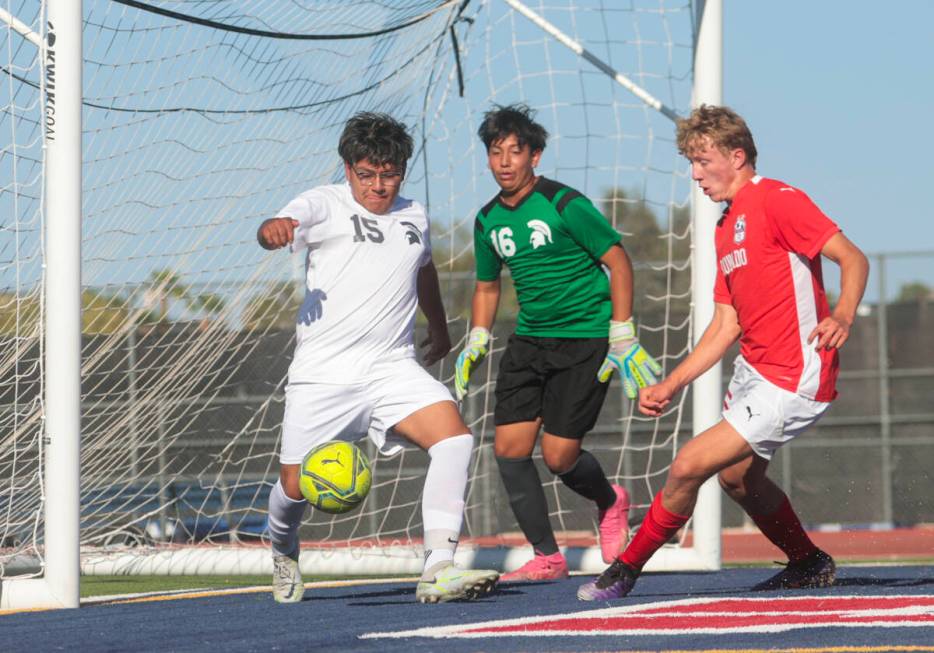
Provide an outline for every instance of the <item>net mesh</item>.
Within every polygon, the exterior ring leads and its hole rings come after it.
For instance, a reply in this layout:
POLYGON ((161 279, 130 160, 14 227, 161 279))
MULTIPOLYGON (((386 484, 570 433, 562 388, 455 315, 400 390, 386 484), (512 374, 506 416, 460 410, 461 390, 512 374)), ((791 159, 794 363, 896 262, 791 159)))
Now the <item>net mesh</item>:
MULTIPOLYGON (((667 369, 687 351, 690 336, 688 180, 675 148, 671 122, 502 2, 268 0, 263 2, 84 0, 84 139, 81 543, 94 552, 140 552, 187 546, 263 546, 268 492, 278 473, 277 444, 301 285, 301 259, 257 247, 255 228, 300 191, 344 178, 335 143, 346 119, 357 110, 386 110, 410 126, 418 144, 402 194, 424 202, 433 220, 433 250, 454 340, 464 342, 473 282, 472 226, 476 212, 496 191, 475 129, 492 104, 528 103, 552 135, 537 172, 580 190, 598 204, 621 232, 636 269, 636 315, 642 341, 667 369)), ((2 148, 0 260, 0 507, 0 560, 6 576, 19 572, 23 560, 42 560, 42 344, 42 149, 41 64, 35 46, 9 27, 3 31, 2 148)), ((680 114, 690 104, 693 13, 689 2, 578 0, 572 3, 530 2, 532 9, 680 114)), ((333 546, 418 548, 421 536, 420 495, 428 456, 413 448, 392 459, 374 455, 374 485, 362 509, 338 517, 309 512, 301 537, 333 546)), ((685 399, 663 420, 641 420, 615 380, 597 426, 586 442, 611 478, 631 489, 636 520, 658 489, 684 431, 685 399)), ((518 308, 507 287, 500 306, 492 356, 478 372, 464 410, 477 442, 467 502, 465 539, 482 545, 521 544, 493 459, 492 380, 518 308)), ((595 510, 541 469, 560 543, 593 543, 595 510)), ((26 0, 8 9, 35 32, 41 32, 43 6, 26 0)), ((430 370, 450 385, 454 353, 430 370)))

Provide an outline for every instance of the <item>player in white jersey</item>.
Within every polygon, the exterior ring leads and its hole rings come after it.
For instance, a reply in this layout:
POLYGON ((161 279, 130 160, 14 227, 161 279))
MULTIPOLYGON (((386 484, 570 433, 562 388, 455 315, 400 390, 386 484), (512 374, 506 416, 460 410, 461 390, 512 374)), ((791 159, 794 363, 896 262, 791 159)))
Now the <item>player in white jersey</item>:
POLYGON ((299 489, 300 465, 305 454, 320 442, 368 437, 386 454, 397 451, 402 438, 428 451, 430 461, 423 490, 422 509, 426 555, 424 570, 415 592, 421 603, 474 598, 491 590, 498 578, 498 571, 460 569, 452 563, 461 528, 469 462, 473 440, 447 388, 416 362, 414 339, 415 308, 421 308, 429 324, 424 363, 431 366, 452 349, 437 276, 431 257, 428 218, 422 205, 398 195, 414 145, 404 125, 385 114, 359 113, 347 122, 338 147, 348 181, 344 184, 320 186, 301 194, 261 225, 256 236, 262 248, 276 249, 290 245, 293 251, 306 253, 306 291, 297 319, 297 341, 287 386, 280 455, 280 477, 270 494, 269 523, 274 560, 273 595, 278 602, 300 602, 304 587, 300 576, 298 531, 307 505, 299 489))

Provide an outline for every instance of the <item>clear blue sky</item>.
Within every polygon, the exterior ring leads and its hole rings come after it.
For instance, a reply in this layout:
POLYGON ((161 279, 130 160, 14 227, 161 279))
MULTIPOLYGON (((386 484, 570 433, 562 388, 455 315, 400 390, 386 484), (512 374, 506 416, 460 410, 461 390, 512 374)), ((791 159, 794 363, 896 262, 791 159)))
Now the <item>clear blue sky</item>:
MULTIPOLYGON (((896 0, 888 3, 835 0, 724 0, 724 101, 748 119, 759 148, 759 172, 803 188, 866 251, 934 249, 934 129, 934 0, 896 0)), ((914 260, 915 276, 934 282, 934 258, 914 260)))

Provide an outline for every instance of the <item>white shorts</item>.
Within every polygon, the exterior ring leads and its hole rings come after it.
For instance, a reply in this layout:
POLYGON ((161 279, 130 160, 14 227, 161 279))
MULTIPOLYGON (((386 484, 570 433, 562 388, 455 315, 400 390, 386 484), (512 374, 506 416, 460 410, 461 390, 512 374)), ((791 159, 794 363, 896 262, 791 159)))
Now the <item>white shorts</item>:
POLYGON ((818 420, 829 406, 829 402, 820 402, 807 399, 777 386, 764 378, 748 364, 742 356, 738 356, 734 364, 734 371, 724 402, 722 416, 749 444, 755 453, 768 461, 777 449, 793 439, 818 420))
POLYGON ((385 455, 393 455, 401 449, 402 438, 391 431, 392 427, 410 415, 427 406, 443 401, 453 401, 450 391, 439 381, 433 377, 414 359, 403 359, 379 364, 364 382, 353 384, 303 383, 287 384, 280 454, 281 464, 300 464, 308 451, 318 444, 333 440, 355 441, 367 436, 385 455))

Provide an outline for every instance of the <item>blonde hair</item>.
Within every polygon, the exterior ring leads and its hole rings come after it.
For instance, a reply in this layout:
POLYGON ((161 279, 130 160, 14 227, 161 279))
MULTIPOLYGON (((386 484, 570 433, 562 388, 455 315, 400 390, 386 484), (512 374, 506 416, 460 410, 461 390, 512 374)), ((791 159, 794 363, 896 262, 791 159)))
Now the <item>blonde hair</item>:
POLYGON ((752 135, 745 121, 730 108, 723 106, 701 105, 686 118, 677 121, 677 144, 681 154, 687 156, 698 149, 702 149, 708 140, 712 146, 724 151, 742 149, 746 155, 747 162, 755 169, 757 150, 752 135))

